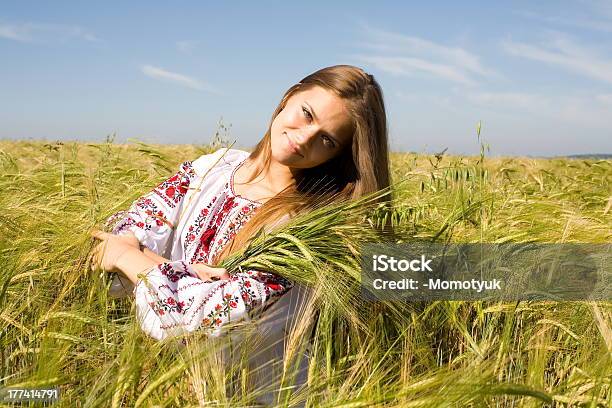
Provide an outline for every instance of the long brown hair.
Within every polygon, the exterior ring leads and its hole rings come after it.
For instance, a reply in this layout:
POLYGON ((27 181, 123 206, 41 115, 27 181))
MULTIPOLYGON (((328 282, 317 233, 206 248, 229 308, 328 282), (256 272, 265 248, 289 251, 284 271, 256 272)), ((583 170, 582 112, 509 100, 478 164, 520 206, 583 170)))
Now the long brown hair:
MULTIPOLYGON (((216 262, 243 247, 251 237, 263 227, 267 227, 286 214, 293 216, 330 202, 336 203, 358 198, 390 186, 388 147, 388 132, 382 91, 375 78, 358 67, 347 65, 337 65, 321 69, 307 76, 287 90, 272 115, 268 129, 262 139, 255 147, 248 159, 259 164, 257 171, 247 182, 250 182, 269 166, 271 158, 271 124, 292 96, 302 91, 318 86, 333 92, 342 99, 353 122, 354 133, 351 142, 335 157, 320 165, 300 172, 296 179, 296 183, 277 194, 255 210, 251 218, 217 256, 216 262)), ((378 200, 382 202, 390 202, 391 196, 387 195, 378 200)))

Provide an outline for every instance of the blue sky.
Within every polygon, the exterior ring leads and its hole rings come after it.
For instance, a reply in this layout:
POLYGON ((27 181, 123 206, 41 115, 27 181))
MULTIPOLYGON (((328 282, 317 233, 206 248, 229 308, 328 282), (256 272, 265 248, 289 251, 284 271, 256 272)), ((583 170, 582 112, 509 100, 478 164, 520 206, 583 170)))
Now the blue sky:
POLYGON ((338 64, 356 64, 375 76, 383 88, 388 115, 391 147, 397 151, 436 152, 448 147, 450 153, 477 154, 479 150, 474 127, 482 120, 482 134, 493 155, 527 155, 540 156, 582 153, 612 153, 612 1, 586 0, 582 1, 440 2, 257 2, 61 2, 4 1, 0 7, 0 139, 99 140, 116 131, 118 142, 132 138, 155 143, 206 143, 214 133, 221 117, 230 128, 230 136, 242 147, 251 147, 263 136, 273 110, 286 88, 321 67, 338 64))

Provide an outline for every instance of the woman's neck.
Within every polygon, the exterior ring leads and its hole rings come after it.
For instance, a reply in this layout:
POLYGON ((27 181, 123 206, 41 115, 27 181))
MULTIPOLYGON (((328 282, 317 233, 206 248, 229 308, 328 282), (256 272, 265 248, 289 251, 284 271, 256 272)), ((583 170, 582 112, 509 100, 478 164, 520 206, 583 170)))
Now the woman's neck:
POLYGON ((295 183, 298 169, 294 169, 277 162, 271 158, 268 169, 264 168, 260 173, 263 163, 259 159, 255 163, 248 158, 244 163, 236 172, 234 176, 234 183, 238 185, 244 185, 246 190, 253 188, 258 190, 262 189, 267 191, 272 196, 277 194, 289 186, 295 183), (250 180, 255 174, 259 174, 254 179, 250 180))
POLYGON ((271 157, 269 168, 263 172, 264 179, 269 189, 277 193, 289 186, 295 184, 295 182, 298 170, 284 165, 275 161, 271 157))

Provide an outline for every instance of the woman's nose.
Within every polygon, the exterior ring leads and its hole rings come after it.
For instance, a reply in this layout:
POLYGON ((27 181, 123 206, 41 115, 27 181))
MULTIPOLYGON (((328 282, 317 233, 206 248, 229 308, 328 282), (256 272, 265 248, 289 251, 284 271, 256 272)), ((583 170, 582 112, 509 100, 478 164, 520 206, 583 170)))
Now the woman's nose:
POLYGON ((309 128, 304 128, 300 130, 301 131, 297 133, 296 138, 296 143, 300 144, 301 145, 307 145, 315 138, 318 133, 318 129, 314 127, 307 127, 309 128))

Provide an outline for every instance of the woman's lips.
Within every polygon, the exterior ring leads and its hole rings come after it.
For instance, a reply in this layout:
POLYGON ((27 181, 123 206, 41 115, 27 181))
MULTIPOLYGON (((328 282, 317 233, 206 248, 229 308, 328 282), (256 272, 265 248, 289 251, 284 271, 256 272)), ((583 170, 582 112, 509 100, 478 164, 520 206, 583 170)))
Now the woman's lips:
POLYGON ((303 155, 300 151, 298 146, 294 143, 288 135, 286 132, 285 134, 287 138, 289 149, 294 153, 299 155, 303 157, 303 155))

